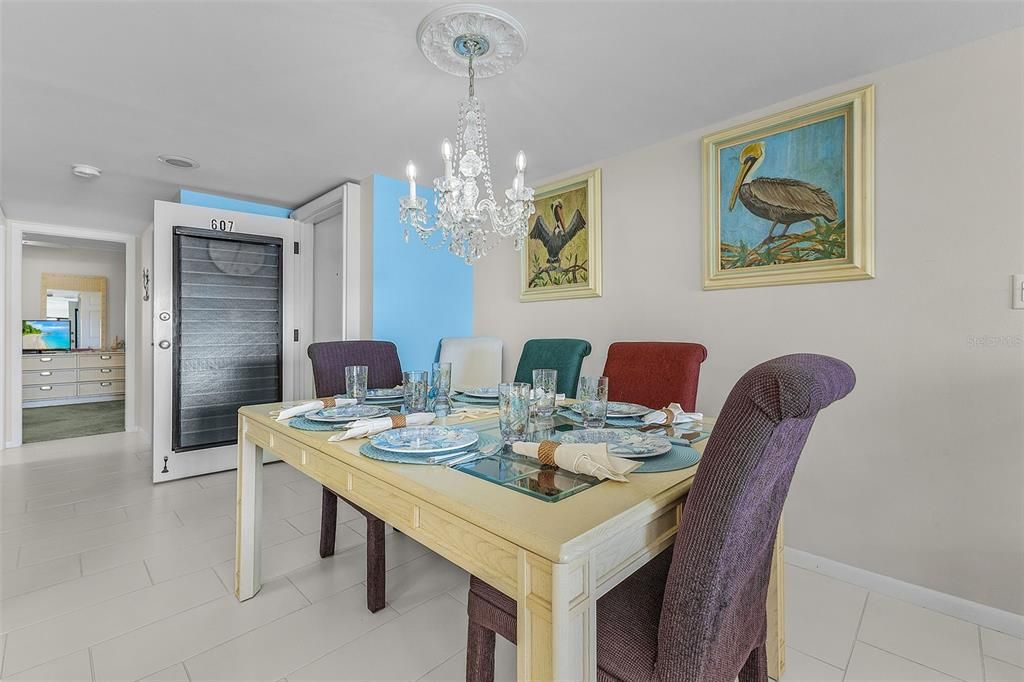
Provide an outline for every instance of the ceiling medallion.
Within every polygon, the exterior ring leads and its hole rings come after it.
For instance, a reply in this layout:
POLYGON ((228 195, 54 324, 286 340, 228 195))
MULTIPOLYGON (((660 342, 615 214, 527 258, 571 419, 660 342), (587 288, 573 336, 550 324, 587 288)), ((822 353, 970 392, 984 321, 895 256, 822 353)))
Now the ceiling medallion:
POLYGON ((446 243, 450 252, 471 264, 484 255, 493 244, 492 236, 512 239, 516 249, 522 248, 526 238, 528 218, 534 213, 533 190, 525 185, 526 156, 522 150, 516 155, 513 186, 504 192, 504 202, 496 200, 492 183, 484 108, 475 95, 475 78, 498 75, 519 62, 526 52, 526 36, 523 27, 509 14, 480 5, 462 4, 439 9, 427 16, 418 27, 417 40, 421 50, 430 62, 447 73, 468 76, 468 97, 460 102, 458 123, 454 144, 446 137, 440 145, 444 174, 433 181, 436 217, 429 226, 426 201, 416 195, 416 168, 411 160, 408 165, 409 195, 400 199, 400 221, 405 224, 405 240, 409 240, 409 229, 413 228, 423 242, 437 249, 446 243), (430 239, 440 233, 440 240, 430 239))

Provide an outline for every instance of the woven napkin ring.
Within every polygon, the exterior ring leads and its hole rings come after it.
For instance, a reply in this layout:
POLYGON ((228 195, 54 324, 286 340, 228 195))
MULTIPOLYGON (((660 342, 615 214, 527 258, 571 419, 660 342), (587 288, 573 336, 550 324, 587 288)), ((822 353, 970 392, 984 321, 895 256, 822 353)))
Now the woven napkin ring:
POLYGON ((555 461, 554 455, 559 443, 557 442, 548 440, 544 440, 538 444, 538 460, 544 464, 555 466, 555 461))
POLYGON ((395 415, 390 417, 392 424, 392 428, 402 428, 407 426, 406 415, 395 415))
POLYGON ((325 409, 330 408, 336 407, 336 399, 333 397, 324 397, 317 399, 324 403, 323 404, 325 409))
POLYGON ((675 419, 675 415, 673 411, 669 408, 665 408, 660 411, 665 415, 666 419, 665 424, 669 425, 673 424, 675 419))

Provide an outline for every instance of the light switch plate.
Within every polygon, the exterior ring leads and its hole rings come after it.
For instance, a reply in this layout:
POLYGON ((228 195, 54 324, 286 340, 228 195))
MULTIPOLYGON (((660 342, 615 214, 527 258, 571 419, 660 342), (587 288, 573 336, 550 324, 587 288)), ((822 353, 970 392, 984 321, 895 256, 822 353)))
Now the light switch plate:
POLYGON ((1012 276, 1012 309, 1024 309, 1024 274, 1017 274, 1012 276))

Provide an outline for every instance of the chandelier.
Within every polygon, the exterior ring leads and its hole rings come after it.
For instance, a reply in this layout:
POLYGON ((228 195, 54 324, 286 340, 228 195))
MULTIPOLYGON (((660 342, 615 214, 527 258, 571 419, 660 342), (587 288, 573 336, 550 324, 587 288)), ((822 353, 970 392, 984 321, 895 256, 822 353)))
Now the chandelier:
POLYGON ((452 74, 469 76, 468 97, 461 101, 454 145, 447 137, 441 144, 443 175, 433 181, 435 217, 430 221, 425 200, 416 195, 416 168, 410 160, 406 169, 410 194, 399 199, 400 220, 404 225, 404 239, 408 243, 411 227, 423 242, 438 248, 447 243, 448 251, 471 264, 487 253, 498 239, 512 238, 515 250, 521 249, 526 239, 528 219, 534 212, 533 189, 525 185, 526 155, 520 150, 515 159, 515 173, 511 188, 504 191, 504 201, 497 200, 493 189, 484 108, 475 95, 475 79, 499 74, 520 60, 526 49, 525 31, 515 19, 501 11, 479 5, 453 5, 439 10, 426 17, 420 25, 417 36, 421 51, 435 65, 452 74))

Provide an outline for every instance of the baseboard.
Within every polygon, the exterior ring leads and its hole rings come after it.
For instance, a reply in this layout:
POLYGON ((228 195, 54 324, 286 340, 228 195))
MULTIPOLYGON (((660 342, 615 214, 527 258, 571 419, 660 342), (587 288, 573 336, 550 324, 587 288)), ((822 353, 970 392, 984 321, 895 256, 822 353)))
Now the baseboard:
POLYGON ((785 547, 785 559, 787 563, 831 577, 925 608, 970 622, 1020 638, 1024 638, 1024 616, 975 602, 845 564, 790 547, 785 547))

